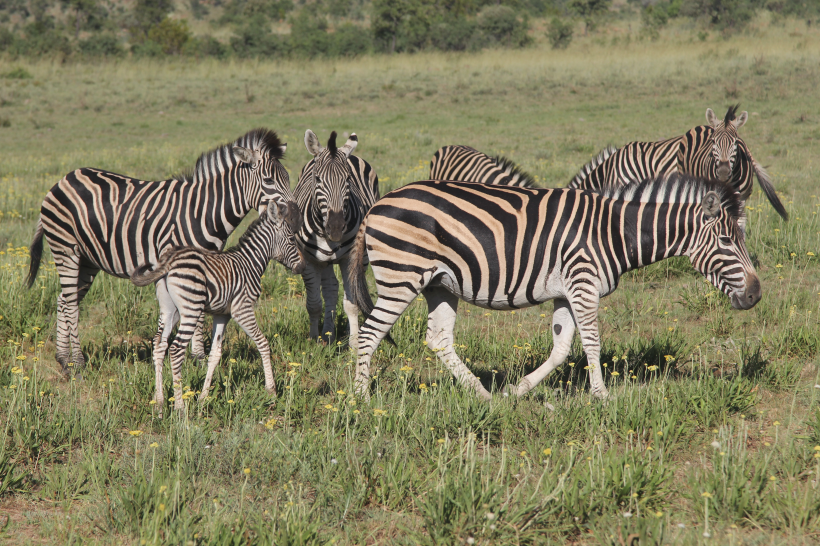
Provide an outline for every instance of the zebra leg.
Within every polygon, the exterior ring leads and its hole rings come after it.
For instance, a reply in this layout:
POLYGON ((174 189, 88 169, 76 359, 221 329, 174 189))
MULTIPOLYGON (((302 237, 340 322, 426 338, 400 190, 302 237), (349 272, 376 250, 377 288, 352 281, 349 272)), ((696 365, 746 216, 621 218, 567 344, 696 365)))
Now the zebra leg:
POLYGON ((310 322, 309 338, 316 341, 320 335, 319 328, 322 312, 321 285, 321 273, 318 265, 306 259, 302 277, 305 285, 306 293, 306 306, 310 322))
POLYGON ((222 352, 222 346, 225 326, 230 319, 230 315, 215 315, 213 318, 213 323, 212 344, 210 354, 208 360, 208 364, 206 376, 199 398, 200 402, 204 401, 208 396, 214 372, 221 358, 222 352))
POLYGON ((56 361, 61 365, 61 369, 65 370, 70 360, 71 352, 69 337, 69 328, 67 320, 68 307, 68 303, 62 291, 57 300, 57 305, 56 344, 56 361))
POLYGON ((453 347, 454 336, 453 332, 456 318, 456 314, 459 298, 444 288, 427 288, 423 292, 428 304, 428 325, 426 338, 429 348, 435 351, 437 358, 441 360, 459 382, 474 389, 480 398, 489 402, 493 397, 483 386, 478 378, 465 366, 456 353, 453 347))
POLYGON ((248 304, 241 307, 238 312, 233 313, 233 318, 246 333, 255 343, 260 353, 262 361, 265 380, 265 387, 267 392, 275 395, 276 393, 274 378, 271 365, 269 342, 260 329, 256 320, 254 313, 254 309, 252 304, 248 304))
POLYGON ((155 400, 159 417, 162 417, 164 406, 163 371, 163 365, 168 346, 168 339, 174 327, 179 320, 179 313, 166 288, 165 279, 161 279, 156 285, 156 293, 160 308, 159 329, 154 337, 153 356, 155 371, 155 400))
POLYGON ((418 292, 411 289, 409 283, 403 283, 397 290, 388 297, 378 299, 373 310, 361 326, 358 339, 358 353, 355 380, 355 393, 369 402, 369 382, 370 378, 369 365, 373 354, 381 341, 387 334, 396 321, 412 302, 418 292))
POLYGON ((507 391, 519 397, 527 393, 549 375, 552 371, 563 363, 570 352, 575 330, 575 324, 568 300, 561 298, 555 300, 552 321, 552 325, 554 345, 549 357, 541 366, 521 380, 517 386, 507 391))
POLYGON ((321 271, 321 275, 322 297, 324 301, 324 323, 320 334, 324 342, 331 344, 335 341, 335 326, 336 312, 338 300, 339 284, 335 274, 335 269, 331 263, 321 271))
POLYGON ((600 365, 600 340, 598 322, 599 293, 595 287, 586 284, 576 288, 570 295, 569 300, 587 358, 589 369, 590 386, 591 394, 598 398, 607 398, 609 394, 605 386, 600 365))
POLYGON ((349 299, 351 291, 351 287, 349 278, 350 262, 349 264, 349 253, 340 262, 340 266, 342 274, 344 294, 343 301, 344 309, 348 319, 350 332, 349 335, 349 347, 356 350, 358 345, 358 332, 359 326, 358 322, 359 312, 359 308, 354 302, 349 299))
POLYGON ((200 317, 191 340, 191 352, 195 359, 202 360, 208 357, 205 352, 204 339, 203 333, 205 314, 203 313, 200 317))

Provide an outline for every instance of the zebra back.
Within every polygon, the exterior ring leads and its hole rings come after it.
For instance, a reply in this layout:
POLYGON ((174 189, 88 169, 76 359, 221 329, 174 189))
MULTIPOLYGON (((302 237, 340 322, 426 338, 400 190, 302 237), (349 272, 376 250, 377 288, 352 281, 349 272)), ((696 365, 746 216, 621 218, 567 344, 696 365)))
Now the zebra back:
POLYGON ((449 180, 480 183, 484 184, 521 187, 535 187, 535 181, 533 177, 508 158, 501 156, 491 157, 473 148, 462 145, 450 145, 443 147, 436 151, 431 162, 430 179, 439 180, 449 180))

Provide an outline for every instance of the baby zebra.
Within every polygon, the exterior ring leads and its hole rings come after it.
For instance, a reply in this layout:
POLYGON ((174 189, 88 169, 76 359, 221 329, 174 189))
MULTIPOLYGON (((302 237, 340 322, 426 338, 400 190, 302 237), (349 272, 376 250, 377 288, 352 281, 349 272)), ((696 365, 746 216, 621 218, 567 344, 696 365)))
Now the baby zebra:
POLYGON ((130 277, 136 286, 145 286, 156 281, 161 317, 160 328, 154 338, 153 358, 155 367, 156 389, 155 399, 161 416, 164 402, 162 384, 163 363, 171 330, 179 322, 179 330, 170 349, 174 390, 174 409, 183 409, 181 370, 186 348, 203 312, 213 315, 213 336, 206 377, 199 400, 207 398, 215 367, 221 358, 223 333, 228 320, 232 317, 256 344, 262 358, 267 392, 275 393, 275 385, 271 366, 268 341, 259 328, 254 315, 254 307, 261 293, 261 278, 270 260, 275 259, 297 274, 303 271, 305 263, 296 245, 293 232, 285 221, 288 203, 277 195, 269 203, 265 212, 247 228, 236 246, 222 252, 186 247, 175 247, 162 258, 154 271, 150 271, 150 263, 137 268, 130 277))

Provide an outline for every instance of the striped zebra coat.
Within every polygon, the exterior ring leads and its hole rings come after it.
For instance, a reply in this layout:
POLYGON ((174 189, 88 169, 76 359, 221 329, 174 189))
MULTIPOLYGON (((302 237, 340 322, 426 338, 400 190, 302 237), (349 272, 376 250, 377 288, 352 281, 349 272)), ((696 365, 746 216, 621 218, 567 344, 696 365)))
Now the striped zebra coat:
POLYGON ((453 349, 453 332, 459 299, 490 309, 518 309, 558 298, 553 318, 554 348, 548 361, 523 379, 513 393, 522 396, 567 358, 577 325, 589 363, 592 394, 603 398, 608 395, 599 364, 600 346, 597 318, 600 299, 615 290, 624 272, 673 256, 687 255, 695 268, 729 297, 734 308, 749 309, 761 299, 761 287, 737 223, 741 206, 731 186, 680 175, 643 181, 601 195, 572 189, 530 189, 457 182, 427 181, 413 183, 389 193, 373 207, 361 225, 352 254, 353 298, 368 316, 360 330, 356 379, 357 393, 368 396, 369 364, 376 347, 411 302, 422 293, 428 304, 427 344, 459 381, 472 387, 485 400, 491 395, 461 361, 453 349), (374 307, 370 300, 364 275, 365 253, 369 259, 376 280, 378 300, 374 307))
MULTIPOLYGON (((28 284, 32 286, 40 265, 44 235, 49 243, 60 279, 62 289, 57 306, 56 358, 67 374, 73 364, 78 368, 84 364, 78 333, 79 305, 99 271, 127 279, 139 264, 156 264, 163 252, 172 247, 182 245, 214 250, 221 249, 228 237, 252 208, 263 209, 273 193, 284 195, 288 203, 287 219, 294 228, 298 228, 300 217, 289 186, 289 176, 281 163, 286 147, 273 131, 256 128, 230 143, 203 154, 197 161, 193 173, 161 181, 145 181, 97 169, 82 168, 68 174, 49 191, 42 204, 40 218, 32 245, 28 284)), ((201 334, 195 337, 194 354, 204 355, 201 334)))
POLYGON ((515 163, 503 156, 491 157, 473 148, 462 145, 448 145, 436 151, 431 162, 430 179, 435 180, 447 180, 475 182, 484 184, 523 187, 535 187, 535 182, 533 177, 518 167, 515 163))
POLYGON ((163 382, 163 363, 172 329, 179 323, 179 329, 170 350, 171 356, 175 409, 184 409, 181 371, 187 344, 205 313, 214 315, 212 344, 205 381, 201 391, 200 400, 207 398, 213 374, 221 356, 224 329, 231 316, 255 343, 262 358, 266 389, 275 395, 275 386, 271 364, 269 343, 258 326, 254 313, 254 307, 261 293, 261 278, 270 260, 276 260, 298 274, 304 267, 304 262, 296 244, 294 234, 285 220, 288 213, 287 201, 274 193, 265 211, 244 233, 236 246, 224 252, 186 247, 176 247, 165 253, 153 272, 149 263, 138 268, 131 274, 131 279, 138 287, 156 283, 162 319, 155 340, 153 351, 156 384, 155 399, 161 417, 164 405, 163 382))
MULTIPOLYGON (((737 105, 729 108, 723 119, 719 119, 711 109, 707 109, 706 114, 708 125, 695 127, 682 136, 655 142, 631 142, 619 148, 608 147, 582 169, 569 183, 570 188, 598 191, 651 177, 676 173, 683 173, 705 178, 729 182, 739 195, 742 206, 752 193, 754 175, 770 202, 780 216, 787 220, 788 214, 776 193, 771 178, 765 170, 753 157, 747 145, 737 134, 749 117, 746 111, 736 117, 737 105)), ((741 218, 741 227, 745 227, 745 213, 741 218)))
POLYGON ((326 148, 321 146, 317 137, 310 129, 304 135, 306 148, 313 158, 302 170, 294 194, 303 216, 302 228, 297 235, 297 241, 307 261, 302 277, 306 288, 306 305, 310 320, 309 338, 331 343, 335 340, 335 325, 339 286, 332 264, 338 264, 341 270, 344 292, 343 306, 350 326, 349 345, 355 349, 358 329, 358 308, 350 298, 349 271, 348 257, 360 224, 366 213, 379 198, 378 178, 370 164, 352 154, 359 141, 354 132, 340 149, 336 145, 336 131, 332 132, 326 148), (322 311, 322 299, 324 299, 324 317, 322 311))

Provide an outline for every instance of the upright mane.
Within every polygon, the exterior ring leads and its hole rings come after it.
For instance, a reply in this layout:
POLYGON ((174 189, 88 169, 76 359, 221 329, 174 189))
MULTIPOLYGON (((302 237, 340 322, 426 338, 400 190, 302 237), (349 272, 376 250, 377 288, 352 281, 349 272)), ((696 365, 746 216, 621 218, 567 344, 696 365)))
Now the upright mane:
POLYGON ((534 177, 519 166, 516 163, 504 156, 499 155, 491 159, 501 168, 501 169, 512 177, 518 177, 522 182, 522 187, 534 187, 536 186, 534 177))
POLYGON ((224 163, 226 154, 232 154, 233 146, 241 146, 249 149, 256 150, 269 157, 281 161, 284 157, 284 152, 282 148, 284 144, 275 132, 266 128, 255 128, 233 141, 218 146, 200 155, 196 162, 193 172, 185 171, 176 176, 179 178, 190 179, 194 173, 200 174, 200 178, 208 176, 208 165, 213 163, 220 158, 224 158, 220 162, 224 163))
POLYGON ((579 184, 593 171, 611 156, 619 150, 610 144, 603 149, 592 159, 581 168, 576 176, 573 178, 568 187, 574 187, 579 184))
MULTIPOLYGON (((224 250, 224 252, 237 252, 246 246, 247 242, 252 236, 255 231, 259 229, 266 220, 266 213, 263 213, 251 223, 245 231, 239 238, 236 244, 224 250)), ((271 204, 270 206, 275 206, 275 204, 271 204)))
POLYGON ((336 141, 337 135, 336 131, 332 131, 328 140, 327 147, 329 151, 331 157, 336 157, 337 149, 337 145, 336 141))
POLYGON ((607 187, 600 194, 620 201, 663 203, 699 203, 707 192, 713 191, 717 193, 721 200, 721 206, 732 218, 739 219, 742 214, 742 208, 738 195, 730 183, 696 177, 688 174, 674 173, 666 176, 662 175, 638 181, 631 182, 621 187, 607 187))
POLYGON ((739 104, 729 106, 726 114, 724 118, 724 126, 728 126, 730 122, 734 121, 736 118, 736 113, 740 105, 739 104))

